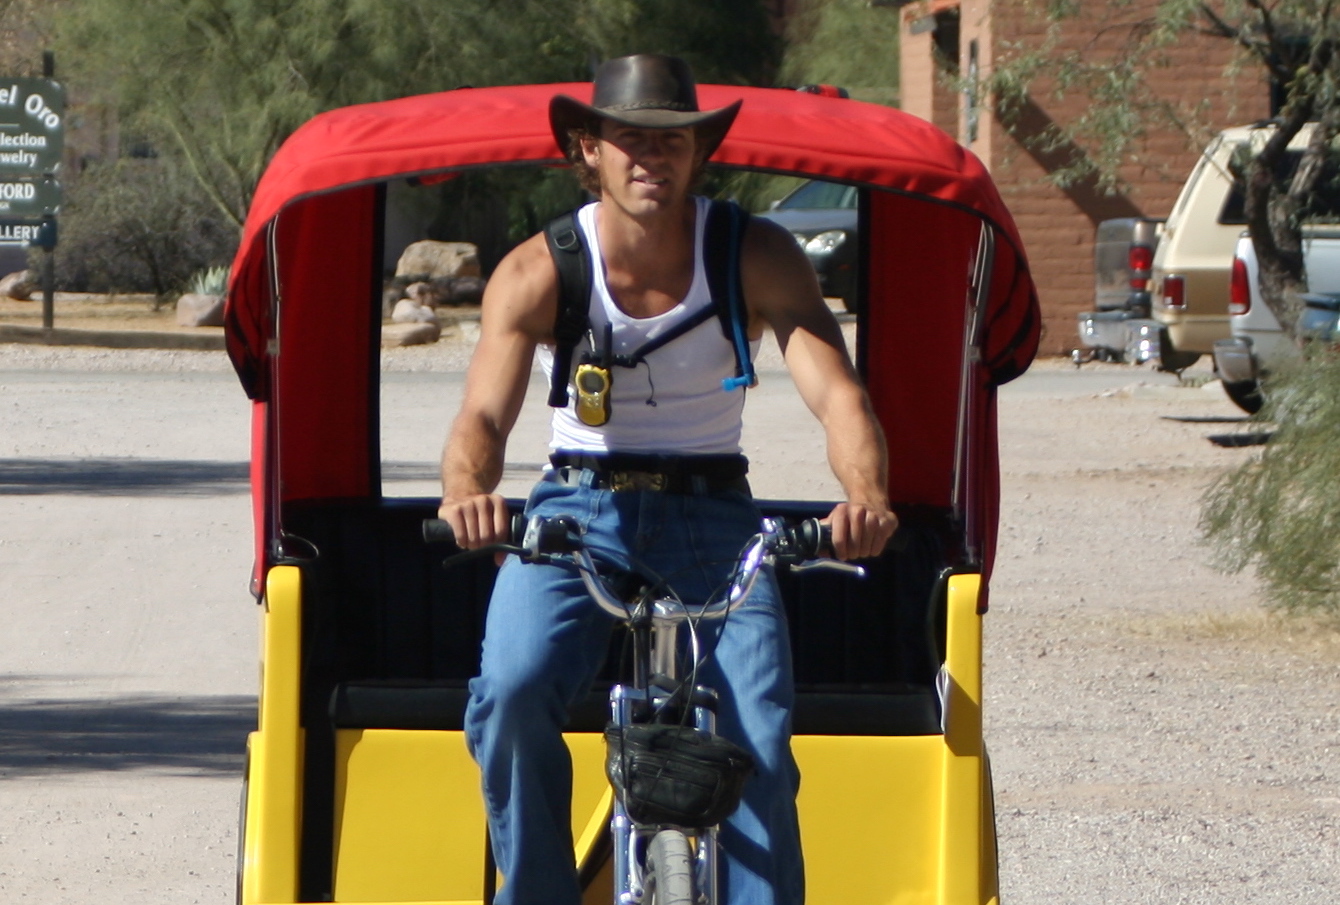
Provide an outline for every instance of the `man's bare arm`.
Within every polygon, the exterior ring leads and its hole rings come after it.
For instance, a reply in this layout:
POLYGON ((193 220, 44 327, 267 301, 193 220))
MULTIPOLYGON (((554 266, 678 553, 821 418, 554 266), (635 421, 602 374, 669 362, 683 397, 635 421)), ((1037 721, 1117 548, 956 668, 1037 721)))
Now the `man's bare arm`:
POLYGON ((487 285, 481 308, 481 334, 469 367, 462 406, 452 425, 442 456, 443 501, 438 515, 451 524, 461 546, 470 549, 505 540, 509 521, 505 499, 495 492, 502 478, 507 440, 523 404, 536 344, 551 340, 557 301, 557 276, 542 235, 526 241, 503 259, 487 285))
POLYGON ((834 544, 840 557, 850 559, 878 555, 897 526, 897 520, 890 509, 887 490, 887 451, 884 435, 848 355, 839 325, 823 299, 811 265, 790 235, 769 221, 754 220, 746 237, 742 273, 751 314, 771 326, 800 395, 825 430, 828 460, 848 499, 830 514, 834 544))

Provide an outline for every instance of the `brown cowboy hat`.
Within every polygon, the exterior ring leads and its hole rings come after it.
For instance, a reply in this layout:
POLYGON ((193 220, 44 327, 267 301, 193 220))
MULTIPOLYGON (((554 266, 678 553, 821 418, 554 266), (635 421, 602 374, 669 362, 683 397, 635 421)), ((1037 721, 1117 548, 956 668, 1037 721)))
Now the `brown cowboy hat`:
POLYGON ((687 63, 678 58, 659 54, 639 54, 609 60, 599 66, 594 77, 592 105, 565 95, 556 95, 551 99, 549 111, 551 128, 559 147, 567 153, 570 130, 581 128, 599 131, 593 127, 602 119, 641 128, 695 128, 697 144, 705 150, 703 160, 710 156, 725 137, 743 101, 710 111, 699 111, 694 79, 687 63))

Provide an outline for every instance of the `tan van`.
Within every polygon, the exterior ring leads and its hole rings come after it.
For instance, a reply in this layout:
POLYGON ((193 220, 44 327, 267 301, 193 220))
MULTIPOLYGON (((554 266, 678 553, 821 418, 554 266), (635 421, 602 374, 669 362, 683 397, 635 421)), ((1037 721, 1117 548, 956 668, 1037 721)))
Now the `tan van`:
MULTIPOLYGON (((1209 144, 1184 185, 1166 222, 1153 261, 1151 280, 1151 316, 1163 327, 1160 339, 1160 365, 1167 370, 1180 370, 1193 364, 1203 354, 1211 354, 1216 341, 1230 338, 1228 303, 1230 276, 1235 246, 1246 225, 1242 192, 1235 184, 1228 165, 1235 151, 1249 141, 1258 146, 1264 142, 1272 126, 1264 124, 1224 130, 1209 144)), ((1310 132, 1307 127, 1291 142, 1291 149, 1303 150, 1310 132)))

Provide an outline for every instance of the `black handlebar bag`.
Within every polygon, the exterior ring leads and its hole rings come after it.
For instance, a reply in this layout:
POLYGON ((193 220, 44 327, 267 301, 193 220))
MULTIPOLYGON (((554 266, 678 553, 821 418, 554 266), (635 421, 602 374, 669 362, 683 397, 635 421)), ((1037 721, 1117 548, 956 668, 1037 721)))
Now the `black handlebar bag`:
POLYGON ((622 727, 610 723, 605 732, 607 748, 606 773, 633 821, 643 824, 665 824, 688 828, 704 828, 719 824, 737 809, 745 782, 754 770, 754 760, 747 751, 726 739, 690 727, 655 724, 638 724, 622 727))

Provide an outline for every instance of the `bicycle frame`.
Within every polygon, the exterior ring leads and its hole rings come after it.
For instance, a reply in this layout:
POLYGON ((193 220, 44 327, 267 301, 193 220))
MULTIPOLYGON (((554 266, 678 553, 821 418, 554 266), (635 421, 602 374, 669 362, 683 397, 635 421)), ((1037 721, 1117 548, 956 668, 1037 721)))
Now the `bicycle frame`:
MULTIPOLYGON (((739 558, 729 589, 722 598, 693 608, 671 594, 637 602, 631 608, 607 587, 584 545, 570 552, 589 595, 603 610, 625 621, 631 631, 634 656, 632 685, 614 685, 610 694, 611 721, 622 730, 671 705, 681 694, 678 651, 681 625, 690 621, 721 619, 750 598, 763 566, 773 561, 778 550, 790 543, 787 526, 779 520, 765 519, 762 531, 748 541, 739 558), (666 689, 655 684, 655 678, 669 679, 672 687, 666 689)), ((620 796, 615 795, 611 823, 615 882, 614 905, 636 905, 643 900, 645 874, 641 844, 663 828, 659 825, 642 825, 631 819, 620 796)), ((719 896, 717 828, 683 828, 694 838, 696 886, 703 905, 715 905, 719 896)), ((717 691, 697 684, 682 697, 695 729, 715 736, 717 691)), ((821 568, 864 577, 863 568, 835 560, 815 559, 792 564, 796 570, 821 568)), ((528 528, 523 546, 541 547, 542 523, 537 520, 528 528)), ((695 668, 700 659, 696 635, 692 635, 692 656, 695 668)), ((822 532, 815 524, 810 544, 817 549, 822 532)))

